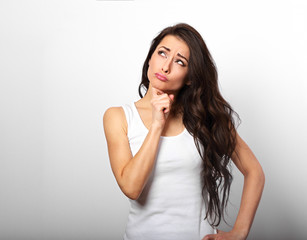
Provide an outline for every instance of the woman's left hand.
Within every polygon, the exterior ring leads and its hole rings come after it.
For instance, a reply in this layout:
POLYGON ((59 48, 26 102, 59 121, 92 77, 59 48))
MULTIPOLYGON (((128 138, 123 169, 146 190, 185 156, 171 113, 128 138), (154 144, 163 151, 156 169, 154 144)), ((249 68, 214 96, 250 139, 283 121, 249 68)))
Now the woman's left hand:
POLYGON ((238 233, 232 231, 228 232, 223 232, 225 231, 218 230, 218 233, 216 234, 210 234, 205 236, 202 240, 246 240, 246 237, 245 237, 238 233))

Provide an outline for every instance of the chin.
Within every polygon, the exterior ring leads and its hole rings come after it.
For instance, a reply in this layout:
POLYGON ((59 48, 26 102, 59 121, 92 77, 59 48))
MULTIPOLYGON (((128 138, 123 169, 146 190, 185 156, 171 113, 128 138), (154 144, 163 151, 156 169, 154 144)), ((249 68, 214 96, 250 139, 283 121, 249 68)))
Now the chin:
POLYGON ((151 82, 152 87, 156 88, 162 91, 166 91, 169 90, 165 85, 165 83, 160 81, 158 82, 152 81, 154 82, 151 82))

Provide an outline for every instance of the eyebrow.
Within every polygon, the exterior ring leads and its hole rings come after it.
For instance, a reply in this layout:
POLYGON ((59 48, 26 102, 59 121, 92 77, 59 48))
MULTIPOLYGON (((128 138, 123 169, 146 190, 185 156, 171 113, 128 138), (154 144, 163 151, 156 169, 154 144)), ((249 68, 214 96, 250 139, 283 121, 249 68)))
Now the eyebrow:
MULTIPOLYGON (((188 59, 186 58, 182 55, 179 53, 177 53, 178 56, 185 59, 188 63, 190 61, 186 60, 188 59)), ((170 51, 170 49, 164 46, 160 46, 166 49, 168 51, 170 51)))

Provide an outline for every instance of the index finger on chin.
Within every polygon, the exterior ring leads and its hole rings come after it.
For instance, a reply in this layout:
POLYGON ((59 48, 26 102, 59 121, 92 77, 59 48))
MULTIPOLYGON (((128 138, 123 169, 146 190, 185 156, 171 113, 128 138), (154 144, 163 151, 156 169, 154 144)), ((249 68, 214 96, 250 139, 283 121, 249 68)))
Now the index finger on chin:
POLYGON ((164 92, 154 87, 152 87, 152 94, 155 95, 160 95, 164 93, 164 92))

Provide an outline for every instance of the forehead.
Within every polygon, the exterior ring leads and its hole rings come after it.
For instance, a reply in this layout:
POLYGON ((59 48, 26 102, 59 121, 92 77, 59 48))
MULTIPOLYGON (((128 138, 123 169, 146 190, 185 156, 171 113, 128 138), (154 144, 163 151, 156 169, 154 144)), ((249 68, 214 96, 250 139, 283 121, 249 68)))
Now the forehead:
POLYGON ((189 58, 189 53, 190 53, 188 45, 183 40, 176 36, 170 35, 168 35, 164 37, 157 47, 158 48, 164 46, 170 49, 171 52, 179 53, 186 57, 187 58, 189 58))

